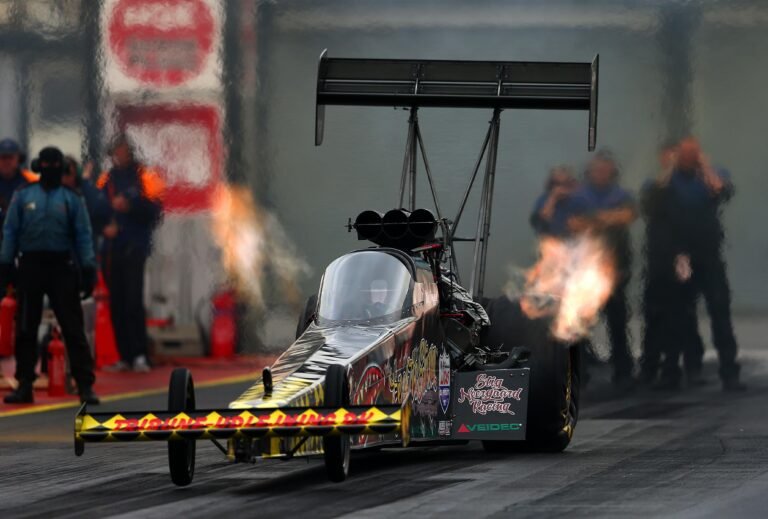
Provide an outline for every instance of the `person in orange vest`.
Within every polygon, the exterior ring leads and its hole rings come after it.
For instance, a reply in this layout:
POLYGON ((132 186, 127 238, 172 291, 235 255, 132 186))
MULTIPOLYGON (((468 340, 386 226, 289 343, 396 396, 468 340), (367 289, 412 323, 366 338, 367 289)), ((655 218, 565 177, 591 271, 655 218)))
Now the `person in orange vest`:
POLYGON ((18 189, 30 183, 37 182, 39 178, 37 174, 21 167, 26 159, 26 155, 17 142, 8 138, 0 140, 0 228, 2 228, 2 224, 14 193, 18 189))
POLYGON ((102 271, 109 291, 112 322, 121 361, 107 368, 112 371, 123 371, 131 369, 138 372, 148 372, 150 368, 147 356, 148 337, 144 304, 144 286, 145 264, 151 250, 153 232, 162 215, 162 202, 165 186, 157 172, 139 163, 136 158, 133 147, 125 136, 119 136, 113 143, 110 151, 113 167, 100 175, 95 186, 102 192, 104 201, 95 212, 96 220, 106 223, 101 230, 103 237, 101 252, 102 271))

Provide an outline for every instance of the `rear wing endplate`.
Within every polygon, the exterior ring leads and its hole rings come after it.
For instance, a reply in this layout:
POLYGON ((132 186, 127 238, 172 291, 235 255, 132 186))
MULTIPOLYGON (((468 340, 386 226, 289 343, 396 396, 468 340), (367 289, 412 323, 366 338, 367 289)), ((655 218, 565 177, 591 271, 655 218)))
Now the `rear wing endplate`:
POLYGON ((325 49, 319 58, 316 98, 315 145, 322 145, 324 129, 324 109, 326 105, 421 107, 584 110, 589 112, 588 147, 593 151, 596 140, 599 55, 589 63, 499 61, 405 60, 338 58, 329 58, 325 49))

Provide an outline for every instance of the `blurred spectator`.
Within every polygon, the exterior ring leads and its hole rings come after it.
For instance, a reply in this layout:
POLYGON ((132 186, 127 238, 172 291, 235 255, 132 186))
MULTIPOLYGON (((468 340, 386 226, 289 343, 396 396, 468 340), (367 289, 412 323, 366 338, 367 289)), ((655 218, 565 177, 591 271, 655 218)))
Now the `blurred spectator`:
POLYGON ((614 255, 617 278, 613 292, 604 309, 611 343, 614 385, 621 390, 632 388, 633 383, 632 375, 634 363, 629 346, 627 329, 629 314, 626 298, 626 288, 630 278, 632 253, 630 243, 629 226, 636 218, 635 203, 630 193, 619 186, 619 172, 617 164, 612 154, 606 151, 601 151, 596 154, 590 162, 586 171, 584 185, 576 191, 570 199, 568 225, 571 232, 593 232, 603 239, 614 255))
POLYGON ((674 218, 672 202, 669 198, 668 186, 677 160, 677 143, 669 143, 662 148, 659 155, 659 173, 655 178, 646 182, 642 190, 641 205, 646 224, 644 287, 643 297, 644 332, 641 365, 641 379, 648 383, 656 383, 662 354, 666 356, 665 368, 662 379, 655 385, 659 389, 677 390, 680 386, 679 354, 682 349, 688 385, 699 385, 705 382, 702 377, 703 343, 698 330, 695 287, 691 279, 690 264, 683 255, 682 245, 671 222, 674 218))
POLYGON ((0 226, 1 226, 14 193, 18 188, 32 182, 37 182, 39 177, 36 173, 22 168, 21 165, 26 159, 26 155, 16 141, 7 138, 0 141, 0 226))
POLYGON ((90 179, 89 173, 93 166, 93 162, 87 162, 85 168, 81 169, 75 158, 66 155, 65 160, 66 165, 62 181, 63 185, 73 190, 82 196, 85 202, 91 222, 94 238, 94 249, 98 251, 98 245, 100 234, 100 229, 104 226, 104 222, 99 222, 99 206, 104 204, 103 200, 103 194, 98 190, 90 179))
POLYGON ((568 198, 572 195, 579 185, 571 167, 566 165, 560 165, 551 169, 545 187, 545 191, 537 200, 530 218, 531 225, 537 234, 561 237, 569 235, 568 222, 568 198))
POLYGON ((101 252, 102 270, 109 290, 112 321, 121 361, 110 368, 114 371, 132 369, 143 373, 150 370, 147 357, 148 340, 144 302, 144 278, 146 261, 151 251, 152 234, 162 215, 162 199, 165 187, 157 173, 138 162, 131 144, 124 136, 119 136, 111 147, 112 168, 99 177, 96 186, 104 196, 105 203, 98 203, 97 218, 105 223, 101 230, 104 239, 101 252))
MULTIPOLYGON (((702 153, 699 143, 695 138, 689 137, 680 142, 677 150, 676 165, 665 183, 670 214, 670 223, 681 251, 675 260, 679 273, 691 275, 696 290, 704 296, 711 323, 713 342, 718 352, 720 363, 719 373, 725 391, 739 391, 745 389, 739 380, 740 366, 736 360, 738 348, 731 321, 730 292, 722 250, 724 234, 720 219, 722 205, 732 197, 733 189, 729 174, 726 170, 714 168, 707 157, 702 153)), ((679 361, 673 350, 666 363, 666 372, 673 372, 679 361)))
MULTIPOLYGON (((538 236, 546 236, 558 238, 567 238, 571 233, 567 223, 571 213, 570 198, 580 187, 579 181, 575 177, 572 166, 562 164, 551 168, 545 186, 545 192, 536 200, 530 219, 530 224, 538 236)), ((588 338, 583 338, 574 346, 581 349, 581 384, 586 386, 591 378, 588 366, 601 364, 600 360, 588 338)))
POLYGON ((85 177, 85 171, 93 168, 92 163, 88 162, 82 171, 76 159, 70 156, 65 157, 66 166, 64 174, 62 178, 62 184, 76 191, 84 197, 85 201, 89 208, 96 208, 98 204, 98 199, 102 196, 99 190, 94 186, 89 177, 85 177))

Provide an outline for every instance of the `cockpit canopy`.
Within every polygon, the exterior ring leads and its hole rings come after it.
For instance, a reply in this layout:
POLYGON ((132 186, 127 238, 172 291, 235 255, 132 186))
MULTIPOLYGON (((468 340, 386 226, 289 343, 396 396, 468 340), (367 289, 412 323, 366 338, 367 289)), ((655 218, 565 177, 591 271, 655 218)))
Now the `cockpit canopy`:
POLYGON ((413 279, 411 272, 404 262, 392 254, 380 251, 359 251, 340 257, 328 266, 324 274, 320 290, 317 316, 319 324, 351 324, 359 322, 382 324, 394 322, 411 314, 413 303, 412 299, 413 279))

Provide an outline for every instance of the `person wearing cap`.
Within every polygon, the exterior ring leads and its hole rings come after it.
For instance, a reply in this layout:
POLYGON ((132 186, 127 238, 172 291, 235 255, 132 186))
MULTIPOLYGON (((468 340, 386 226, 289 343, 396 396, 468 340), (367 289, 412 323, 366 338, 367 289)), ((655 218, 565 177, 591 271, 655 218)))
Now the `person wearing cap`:
POLYGON ((30 183, 37 182, 38 178, 37 174, 21 167, 26 159, 26 155, 17 142, 8 138, 0 140, 0 226, 1 226, 14 192, 19 188, 30 183))
POLYGON ((7 403, 32 403, 37 357, 37 333, 41 321, 44 295, 47 295, 60 326, 68 353, 71 372, 77 383, 80 398, 83 403, 98 404, 99 400, 93 390, 94 381, 93 360, 84 330, 83 313, 80 300, 91 296, 95 282, 96 264, 89 219, 83 199, 69 188, 62 186, 62 177, 65 167, 63 154, 57 148, 47 147, 40 151, 36 168, 41 173, 39 182, 25 186, 17 191, 12 198, 4 224, 2 243, 0 247, 0 286, 15 285, 18 297, 15 350, 17 389, 3 399, 7 403), (18 262, 18 273, 14 275, 15 262, 18 262))
POLYGON ((139 372, 148 372, 150 368, 147 358, 148 337, 144 304, 144 278, 146 261, 150 254, 153 231, 162 217, 162 201, 165 187, 158 173, 138 162, 131 144, 126 137, 121 135, 116 138, 110 150, 113 167, 98 178, 96 186, 101 192, 106 203, 101 205, 95 216, 98 220, 106 223, 101 230, 103 238, 101 249, 102 271, 109 291, 111 315, 116 341, 121 360, 116 364, 105 369, 112 371, 124 371, 130 369, 139 372))
POLYGON ((588 166, 583 186, 571 196, 568 209, 570 213, 568 225, 572 233, 591 233, 601 238, 613 255, 617 274, 613 291, 603 310, 605 316, 611 344, 611 359, 613 366, 613 384, 620 390, 627 390, 633 387, 634 360, 630 351, 628 332, 629 310, 627 303, 626 291, 631 275, 632 252, 629 228, 637 217, 635 202, 631 194, 619 185, 619 170, 616 160, 610 152, 603 150, 594 155, 588 166))

